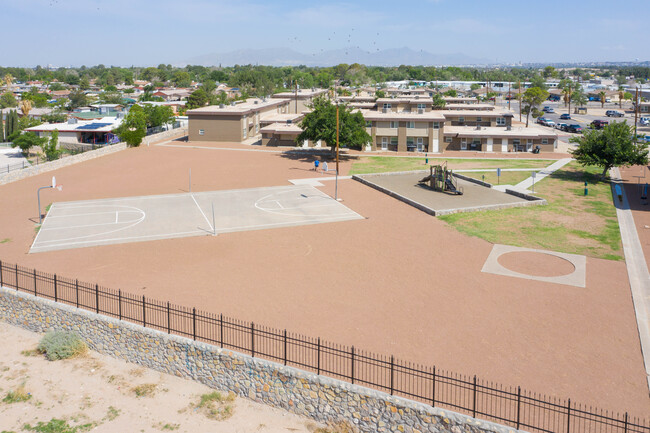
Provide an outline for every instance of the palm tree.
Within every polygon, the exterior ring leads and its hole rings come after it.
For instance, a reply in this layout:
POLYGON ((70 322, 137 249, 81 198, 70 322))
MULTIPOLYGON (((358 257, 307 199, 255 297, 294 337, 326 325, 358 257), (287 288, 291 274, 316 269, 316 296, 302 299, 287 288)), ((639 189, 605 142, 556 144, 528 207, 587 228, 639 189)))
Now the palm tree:
POLYGON ((600 91, 598 94, 601 104, 601 108, 604 108, 605 99, 606 97, 606 93, 604 91, 600 91))
POLYGON ((5 81, 8 92, 9 91, 11 87, 13 81, 13 77, 9 74, 6 74, 3 79, 3 81, 5 81))
POLYGON ((571 102, 573 87, 571 83, 568 83, 562 90, 563 97, 565 105, 565 107, 568 103, 568 112, 570 113, 571 102))
POLYGON ((622 101, 624 98, 625 94, 623 90, 621 89, 619 89, 618 98, 619 96, 619 108, 622 108, 622 101))
POLYGON ((22 100, 20 104, 20 108, 22 112, 25 117, 28 116, 32 108, 32 105, 30 100, 22 100))

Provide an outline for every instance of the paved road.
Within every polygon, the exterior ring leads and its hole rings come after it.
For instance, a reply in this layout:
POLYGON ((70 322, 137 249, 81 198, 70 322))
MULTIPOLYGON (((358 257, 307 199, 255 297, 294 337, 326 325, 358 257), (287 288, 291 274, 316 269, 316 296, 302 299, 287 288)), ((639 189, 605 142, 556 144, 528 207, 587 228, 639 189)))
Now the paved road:
POLYGON ((12 148, 0 147, 0 174, 6 173, 11 170, 15 169, 23 164, 29 165, 27 161, 22 155, 20 149, 16 148, 12 148))

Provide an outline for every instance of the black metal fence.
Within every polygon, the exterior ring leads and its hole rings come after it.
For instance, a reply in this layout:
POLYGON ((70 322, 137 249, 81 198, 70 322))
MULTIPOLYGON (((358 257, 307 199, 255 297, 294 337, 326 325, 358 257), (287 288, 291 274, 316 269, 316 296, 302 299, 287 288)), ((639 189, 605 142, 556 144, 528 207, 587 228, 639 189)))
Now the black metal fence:
POLYGON ((476 417, 521 429, 536 432, 579 433, 593 432, 650 433, 650 425, 647 420, 614 413, 539 394, 478 379, 399 360, 391 356, 379 355, 301 335, 202 311, 91 284, 6 263, 0 262, 0 285, 130 322, 248 354, 375 389, 438 407, 447 408, 476 417))
MULTIPOLYGON (((0 164, 0 175, 8 173, 12 171, 21 170, 49 162, 51 160, 37 156, 31 161, 24 159, 20 162, 12 164, 0 164)), ((57 159, 59 159, 97 149, 108 146, 113 144, 98 145, 96 144, 88 144, 86 145, 80 144, 70 148, 66 148, 64 143, 61 144, 63 151, 57 159)))

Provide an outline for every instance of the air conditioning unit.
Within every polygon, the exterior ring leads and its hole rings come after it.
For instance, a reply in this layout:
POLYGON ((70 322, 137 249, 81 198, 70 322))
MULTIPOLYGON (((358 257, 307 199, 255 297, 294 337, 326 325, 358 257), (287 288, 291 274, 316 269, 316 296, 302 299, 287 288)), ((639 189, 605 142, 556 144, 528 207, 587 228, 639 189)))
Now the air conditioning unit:
POLYGON ((76 124, 78 123, 78 119, 76 118, 71 118, 69 119, 68 120, 68 124, 76 124))
POLYGON ((420 108, 418 110, 418 114, 424 114, 424 109, 420 108))
POLYGON ((232 101, 231 104, 231 106, 235 106, 236 105, 236 101, 232 101))
POLYGON ((387 108, 383 108, 382 111, 383 113, 387 113, 391 110, 387 108))
POLYGON ((219 108, 221 109, 225 108, 225 104, 221 103, 223 104, 219 104, 219 108))
POLYGON ((256 105, 260 104, 259 103, 259 100, 255 100, 254 103, 256 105))

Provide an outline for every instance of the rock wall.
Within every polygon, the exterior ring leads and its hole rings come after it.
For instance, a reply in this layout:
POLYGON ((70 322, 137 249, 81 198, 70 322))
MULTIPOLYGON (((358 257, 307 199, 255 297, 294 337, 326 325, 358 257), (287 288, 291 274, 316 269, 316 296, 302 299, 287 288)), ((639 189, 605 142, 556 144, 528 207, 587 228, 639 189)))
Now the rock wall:
POLYGON ((513 429, 405 399, 261 359, 121 321, 31 295, 0 287, 0 320, 36 332, 43 332, 54 329, 77 332, 95 351, 159 371, 198 381, 216 389, 232 391, 239 396, 305 416, 320 422, 349 422, 362 432, 444 433, 514 432, 513 429))

